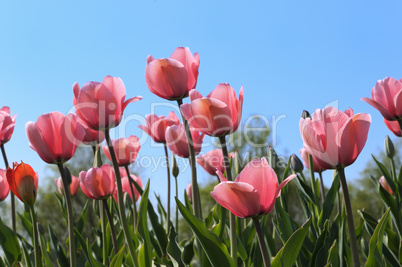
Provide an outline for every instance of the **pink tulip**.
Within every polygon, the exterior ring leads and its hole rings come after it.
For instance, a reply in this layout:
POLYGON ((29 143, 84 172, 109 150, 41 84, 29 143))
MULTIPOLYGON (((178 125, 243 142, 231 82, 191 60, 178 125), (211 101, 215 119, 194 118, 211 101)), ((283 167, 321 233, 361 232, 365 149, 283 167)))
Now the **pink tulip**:
POLYGON ((158 116, 154 114, 150 114, 146 116, 146 125, 140 125, 139 128, 146 132, 156 143, 166 143, 165 132, 166 134, 166 128, 169 126, 175 125, 179 125, 180 123, 179 119, 172 110, 168 117, 162 116, 158 116))
POLYGON ((145 77, 147 85, 150 91, 156 95, 167 100, 177 100, 188 96, 189 91, 197 86, 198 70, 200 62, 198 52, 192 55, 188 47, 184 48, 178 46, 169 59, 165 58, 156 60, 150 55, 147 59, 147 64, 145 72, 145 77))
MULTIPOLYGON (((332 169, 332 166, 324 162, 318 160, 313 156, 312 155, 313 163, 313 171, 316 172, 322 172, 328 169, 332 169)), ((300 151, 301 156, 304 166, 308 169, 310 169, 308 157, 308 152, 305 150, 307 149, 301 148, 300 151)))
POLYGON ((4 201, 7 197, 9 193, 9 186, 7 180, 6 174, 6 170, 2 169, 0 169, 0 201, 4 201))
POLYGON ((384 122, 390 131, 391 130, 396 136, 401 137, 402 137, 402 131, 400 125, 398 121, 390 121, 386 119, 384 119, 384 122))
POLYGON ((105 138, 104 133, 104 132, 91 129, 86 122, 79 117, 77 116, 79 122, 85 131, 85 135, 83 140, 82 142, 87 145, 95 145, 103 142, 105 138))
POLYGON ((187 185, 186 189, 186 193, 191 204, 192 202, 192 185, 191 183, 187 185))
MULTIPOLYGON (((215 149, 210 151, 203 155, 198 156, 196 159, 197 162, 205 171, 211 175, 216 175, 216 171, 218 170, 223 173, 225 172, 225 168, 222 150, 220 149, 215 149)), ((234 153, 230 153, 228 158, 234 157, 234 153)))
POLYGON ((89 198, 94 199, 105 199, 113 195, 115 188, 115 177, 114 170, 112 166, 107 164, 103 164, 100 168, 94 167, 88 170, 88 172, 82 171, 79 175, 81 183, 80 184, 82 190, 89 198))
POLYGON ((392 190, 386 180, 384 176, 382 176, 379 180, 380 185, 387 191, 392 195, 394 195, 394 192, 393 194, 392 190))
POLYGON ((44 162, 57 164, 67 162, 74 154, 76 149, 83 139, 85 135, 85 131, 79 123, 76 115, 70 113, 66 116, 59 112, 53 112, 51 113, 43 114, 38 118, 37 122, 28 122, 26 125, 26 132, 29 142, 30 147, 37 152, 44 162))
POLYGON ((318 109, 314 112, 312 119, 308 118, 305 119, 301 118, 299 123, 301 135, 303 141, 303 145, 307 152, 314 157, 319 165, 332 168, 345 167, 351 165, 356 159, 362 150, 367 140, 368 132, 371 122, 371 118, 369 114, 363 113, 354 115, 352 108, 343 112, 331 107, 326 107, 324 110, 318 109))
MULTIPOLYGON (((114 151, 116 155, 117 162, 119 166, 125 166, 130 164, 134 162, 136 158, 141 147, 140 142, 137 136, 132 135, 127 138, 119 138, 115 140, 111 140, 113 147, 114 151)), ((109 150, 107 146, 103 146, 102 148, 104 153, 108 158, 111 162, 112 161, 111 156, 109 150)))
POLYGON ((216 171, 221 181, 221 183, 217 185, 211 193, 211 195, 220 205, 229 210, 236 216, 243 218, 253 217, 270 213, 274 207, 276 199, 280 194, 281 190, 287 183, 297 176, 294 174, 285 179, 282 183, 278 185, 278 179, 273 169, 268 164, 267 159, 263 158, 261 160, 255 159, 248 163, 244 169, 240 173, 234 182, 225 180, 226 179, 220 171, 216 171))
MULTIPOLYGON (((176 155, 183 158, 189 158, 189 153, 188 142, 186 136, 184 125, 180 124, 181 125, 175 125, 167 127, 166 132, 166 138, 167 144, 170 150, 176 155)), ((195 155, 198 155, 200 152, 202 147, 202 143, 205 136, 204 134, 200 134, 200 132, 194 129, 190 129, 194 145, 195 155)))
POLYGON ((119 77, 106 76, 102 83, 96 82, 86 82, 81 89, 77 82, 73 86, 73 90, 74 94, 73 103, 75 107, 76 114, 87 123, 89 127, 95 130, 103 130, 115 127, 121 122, 124 111, 128 104, 143 99, 139 96, 125 100, 126 94, 125 86, 119 77))
POLYGON ((186 119, 192 127, 210 136, 224 136, 236 131, 241 121, 244 92, 243 86, 240 91, 239 99, 237 99, 235 90, 228 84, 220 83, 207 97, 203 97, 197 90, 190 90, 190 98, 191 102, 190 104, 186 103, 181 106, 181 111, 186 119))
MULTIPOLYGON (((130 182, 128 179, 127 173, 125 169, 125 168, 120 167, 119 170, 120 170, 122 185, 123 193, 127 193, 130 197, 132 199, 131 189, 130 186, 130 182)), ((143 187, 142 181, 140 177, 133 175, 135 174, 130 174, 131 177, 142 189, 143 187)), ((137 202, 140 196, 139 192, 137 191, 135 186, 133 184, 133 188, 135 199, 137 202)), ((117 187, 116 190, 114 192, 113 197, 115 198, 116 202, 118 202, 117 191, 117 187)))
POLYGON ((371 105, 379 111, 385 119, 393 121, 394 120, 402 120, 402 80, 397 80, 391 77, 388 77, 383 80, 379 80, 373 88, 371 92, 372 99, 365 97, 361 99, 371 105))
POLYGON ((10 114, 10 108, 6 106, 5 106, 0 109, 0 144, 4 144, 10 140, 14 129, 16 117, 16 114, 11 117, 10 114))
MULTIPOLYGON (((71 177, 72 183, 71 181, 70 188, 71 196, 73 196, 77 194, 80 182, 80 181, 78 178, 78 177, 72 175, 71 177)), ((59 193, 62 194, 62 189, 64 192, 63 182, 61 177, 60 177, 56 179, 55 182, 59 193)))

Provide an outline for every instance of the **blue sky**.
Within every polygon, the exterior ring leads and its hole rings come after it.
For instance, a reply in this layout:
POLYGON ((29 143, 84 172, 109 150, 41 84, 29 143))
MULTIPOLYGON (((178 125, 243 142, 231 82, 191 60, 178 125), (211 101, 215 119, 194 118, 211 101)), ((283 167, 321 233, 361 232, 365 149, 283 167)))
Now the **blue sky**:
MULTIPOLYGON (((401 1, 268 1, 135 1, 36 1, 30 2, 4 1, 0 2, 0 106, 10 106, 12 114, 17 113, 17 122, 13 138, 5 147, 11 161, 23 161, 30 164, 44 177, 46 165, 29 146, 25 133, 25 122, 36 121, 41 114, 56 111, 67 113, 72 107, 72 86, 74 82, 101 81, 105 75, 120 76, 126 85, 127 97, 142 95, 144 100, 129 105, 125 113, 130 119, 116 135, 144 135, 137 126, 142 123, 141 118, 152 111, 151 104, 170 103, 152 94, 147 88, 144 77, 147 55, 152 54, 155 58, 168 57, 177 46, 186 46, 200 54, 200 72, 197 88, 205 96, 220 82, 229 82, 238 93, 243 84, 245 89, 243 121, 253 114, 260 114, 271 120, 272 116, 283 117, 277 124, 277 144, 274 148, 280 153, 297 153, 302 146, 298 123, 303 108, 312 111, 334 102, 342 110, 352 107, 356 113, 364 112, 372 114, 372 124, 366 146, 355 164, 346 170, 347 178, 353 179, 368 161, 383 148, 383 141, 387 134, 394 138, 391 132, 387 129, 379 112, 359 99, 369 95, 377 80, 390 76, 402 78, 402 24, 400 20, 401 1)), ((151 177, 151 188, 164 196, 165 170, 161 169, 154 173, 146 171, 143 178, 151 177)), ((149 140, 142 144, 141 155, 161 156, 164 149, 152 147, 149 140)), ((181 175, 180 189, 184 189, 191 177, 188 171, 181 175)), ((199 181, 207 179, 208 175, 199 168, 199 181)), ((157 109, 158 114, 168 114, 169 108, 157 109)), ((328 173, 324 178, 330 183, 332 175, 328 173)))

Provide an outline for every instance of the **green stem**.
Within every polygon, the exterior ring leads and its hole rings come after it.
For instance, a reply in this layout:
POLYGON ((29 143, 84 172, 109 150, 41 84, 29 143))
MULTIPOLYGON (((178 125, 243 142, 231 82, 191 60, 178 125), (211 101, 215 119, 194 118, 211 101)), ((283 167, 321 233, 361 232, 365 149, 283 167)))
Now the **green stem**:
POLYGON ((348 225, 350 243, 352 255, 353 262, 353 266, 358 267, 360 266, 357 243, 356 238, 353 216, 350 199, 344 169, 345 168, 341 167, 337 168, 337 169, 341 183, 344 200, 346 210, 346 214, 348 225))
POLYGON ((128 180, 129 178, 130 191, 132 196, 133 210, 133 225, 134 229, 137 229, 137 218, 138 216, 136 208, 136 200, 134 190, 134 186, 132 182, 131 183, 132 178, 130 174, 130 172, 128 167, 126 164, 125 169, 127 174, 128 180))
POLYGON ((318 201, 317 200, 317 196, 315 178, 313 163, 313 159, 311 155, 309 154, 308 153, 308 158, 310 170, 311 182, 312 189, 314 197, 314 203, 318 208, 319 211, 320 209, 320 205, 318 201))
MULTIPOLYGON (((190 153, 189 158, 191 169, 192 184, 193 204, 194 215, 199 218, 202 219, 201 199, 200 196, 198 184, 197 180, 196 165, 195 154, 194 149, 194 145, 191 133, 188 122, 187 121, 184 117, 182 113, 180 112, 185 129, 187 140, 188 140, 189 152, 190 153)), ((179 109, 182 104, 182 99, 177 100, 177 102, 179 107, 179 109)))
POLYGON ((168 153, 167 146, 165 142, 164 145, 165 157, 167 168, 167 217, 166 228, 166 232, 169 233, 170 225, 171 221, 170 220, 170 197, 171 199, 170 192, 171 194, 170 186, 171 182, 170 175, 170 169, 168 153))
POLYGON ((38 233, 38 229, 36 220, 36 216, 33 204, 30 208, 31 217, 33 229, 33 240, 35 259, 35 265, 36 267, 40 267, 42 266, 41 255, 41 251, 39 245, 38 233))
MULTIPOLYGON (((16 231, 16 224, 15 207, 15 196, 11 190, 10 191, 11 209, 12 227, 12 229, 15 233, 16 231)), ((9 165, 5 150, 4 145, 5 144, 1 144, 1 148, 2 154, 4 161, 6 169, 10 168, 9 167, 9 165)))
POLYGON ((105 137, 110 154, 112 160, 115 173, 118 197, 118 203, 120 219, 122 225, 123 231, 127 245, 129 250, 133 265, 136 266, 138 265, 136 260, 137 256, 135 252, 134 244, 133 243, 130 234, 126 216, 125 211, 122 186, 118 163, 117 162, 116 157, 111 141, 108 128, 104 131, 105 137))
MULTIPOLYGON (((230 225, 230 247, 231 255, 235 260, 236 262, 237 258, 237 246, 236 225, 236 219, 234 214, 230 213, 229 221, 230 225)), ((225 167, 226 173, 226 177, 228 181, 232 181, 231 169, 230 167, 229 158, 228 154, 226 141, 225 136, 220 136, 219 138, 221 145, 225 167)))
MULTIPOLYGON (((178 207, 176 204, 176 216, 175 223, 176 227, 175 227, 176 229, 177 234, 178 232, 179 221, 178 214, 178 207)), ((175 197, 178 198, 178 187, 177 176, 174 176, 175 180, 175 188, 176 194, 175 192, 175 197)))
POLYGON ((70 265, 71 267, 75 267, 76 265, 75 243, 74 234, 74 223, 72 206, 71 197, 70 186, 65 175, 63 165, 62 163, 58 163, 57 165, 62 179, 65 199, 66 199, 67 210, 68 224, 69 245, 70 265))
POLYGON ((325 189, 323 181, 322 172, 319 172, 320 185, 321 195, 320 193, 321 198, 322 206, 325 200, 325 189))
POLYGON ((107 199, 103 199, 102 202, 103 207, 106 213, 107 218, 109 223, 109 226, 111 234, 113 246, 115 256, 118 252, 118 248, 117 244, 115 231, 114 228, 113 218, 112 217, 107 203, 107 199))
POLYGON ((271 266, 270 263, 270 259, 268 251, 264 238, 260 223, 258 217, 253 217, 252 219, 254 223, 258 239, 261 252, 262 256, 263 256, 264 266, 267 267, 271 266))
MULTIPOLYGON (((106 225, 104 211, 103 207, 103 203, 100 203, 99 208, 101 224, 102 234, 102 244, 103 260, 103 264, 106 265, 107 263, 107 254, 106 237, 106 225)), ((100 202, 102 202, 101 199, 100 202)))

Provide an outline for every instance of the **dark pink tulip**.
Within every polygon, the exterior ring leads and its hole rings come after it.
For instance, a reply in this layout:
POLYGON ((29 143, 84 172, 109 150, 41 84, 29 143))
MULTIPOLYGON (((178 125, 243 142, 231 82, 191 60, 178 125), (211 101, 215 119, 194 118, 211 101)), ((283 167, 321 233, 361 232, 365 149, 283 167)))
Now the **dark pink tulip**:
POLYGON ((310 154, 316 159, 319 165, 333 168, 349 166, 354 162, 362 150, 367 140, 368 132, 371 122, 371 118, 369 114, 363 113, 355 115, 352 109, 342 112, 335 108, 331 107, 327 107, 323 110, 319 109, 315 111, 312 118, 300 119, 299 125, 304 148, 310 154))
POLYGON ((190 202, 192 203, 192 185, 191 183, 187 185, 186 189, 186 193, 190 202))
POLYGON ((82 190, 89 198, 98 200, 107 198, 113 195, 115 188, 115 176, 114 172, 113 167, 107 164, 103 164, 100 168, 96 167, 91 168, 87 172, 83 171, 79 173, 80 181, 81 181, 80 185, 82 190))
POLYGON ((9 186, 7 180, 6 174, 6 170, 2 169, 0 169, 0 201, 2 201, 6 199, 9 193, 9 186))
POLYGON ((380 185, 387 191, 392 195, 394 195, 394 192, 393 194, 392 190, 386 180, 384 176, 381 176, 381 178, 379 180, 380 185))
MULTIPOLYGON (((313 163, 313 171, 316 172, 322 172, 328 169, 332 169, 332 166, 324 162, 318 160, 313 156, 312 155, 313 163)), ((308 157, 308 152, 305 150, 307 149, 301 148, 300 151, 301 156, 304 166, 308 169, 310 169, 308 157)))
MULTIPOLYGON (((185 132, 184 125, 180 124, 181 125, 175 125, 167 127, 166 132, 166 141, 169 148, 174 154, 180 157, 185 158, 189 158, 189 152, 188 143, 185 132)), ((192 128, 190 129, 194 145, 195 155, 198 155, 200 152, 202 147, 202 143, 205 136, 204 134, 200 134, 200 132, 192 128)))
POLYGON ((177 100, 188 96, 189 91, 197 86, 198 70, 200 62, 198 53, 192 55, 188 47, 184 48, 179 46, 173 53, 170 58, 165 58, 156 60, 150 55, 147 59, 147 64, 145 72, 145 77, 147 85, 150 91, 160 97, 169 100, 177 100))
POLYGON ((379 111, 385 119, 393 121, 394 120, 402 120, 402 80, 397 80, 391 77, 388 77, 383 80, 379 80, 373 88, 371 92, 372 99, 365 97, 361 99, 371 105, 379 111))
POLYGON ((103 131, 99 131, 91 129, 86 122, 79 117, 77 116, 79 122, 85 131, 85 135, 83 140, 82 142, 87 145, 95 145, 103 142, 105 138, 104 133, 103 131))
POLYGON ((190 98, 191 102, 190 104, 186 103, 181 106, 181 111, 186 119, 192 127, 210 136, 223 136, 232 133, 236 131, 241 121, 244 92, 243 86, 240 91, 239 99, 237 99, 235 90, 227 83, 220 83, 207 97, 203 97, 197 90, 190 90, 190 98))
MULTIPOLYGON (((223 154, 221 149, 215 149, 210 151, 203 155, 199 155, 196 159, 197 163, 208 173, 211 175, 216 175, 216 171, 218 170, 223 173, 224 173, 225 169, 224 163, 223 154)), ((229 158, 233 157, 235 153, 229 153, 229 158)))
POLYGON ((166 143, 165 132, 166 134, 166 128, 169 126, 175 125, 179 125, 180 121, 173 111, 171 111, 168 117, 162 116, 158 116, 154 114, 150 114, 146 116, 146 125, 143 125, 137 126, 144 131, 157 143, 166 143))
POLYGON ((12 116, 10 116, 10 108, 6 106, 5 106, 0 109, 0 144, 3 144, 7 142, 11 139, 12 134, 14 130, 15 122, 16 118, 16 114, 12 116))
POLYGON ((297 176, 294 174, 285 179, 282 183, 278 185, 278 179, 273 169, 268 164, 267 159, 263 158, 261 159, 255 159, 248 163, 244 169, 240 173, 234 182, 225 180, 226 179, 220 171, 216 171, 221 181, 221 183, 217 185, 211 193, 211 195, 220 205, 229 210, 236 216, 243 218, 253 217, 270 213, 274 207, 276 199, 280 194, 281 190, 287 183, 297 176))
POLYGON ((386 119, 384 119, 384 122, 390 131, 391 130, 396 136, 401 137, 402 137, 402 131, 400 125, 398 121, 390 121, 386 119))
POLYGON ((43 161, 56 164, 68 161, 74 154, 76 149, 83 139, 85 135, 85 131, 79 123, 76 115, 71 113, 66 116, 59 112, 53 112, 51 113, 43 114, 38 118, 37 122, 28 122, 26 125, 26 132, 29 142, 30 147, 37 152, 43 161))
MULTIPOLYGON (((71 177, 72 183, 71 181, 70 188, 71 196, 73 196, 77 194, 80 182, 80 181, 78 178, 78 177, 72 175, 71 177)), ((64 192, 64 189, 62 179, 61 177, 60 177, 56 179, 55 182, 59 193, 62 194, 62 189, 64 192)))
MULTIPOLYGON (((132 135, 127 138, 119 138, 115 140, 111 140, 113 147, 114 151, 116 155, 117 162, 119 166, 125 166, 130 164, 134 162, 136 158, 141 147, 140 142, 137 136, 132 135)), ((107 146, 103 146, 102 148, 104 153, 108 158, 111 162, 112 161, 109 150, 107 146)))
POLYGON ((86 122, 89 127, 95 130, 103 130, 115 127, 121 122, 124 111, 128 104, 143 99, 139 96, 125 100, 126 96, 126 89, 121 79, 117 77, 106 76, 102 83, 96 82, 86 82, 81 89, 77 82, 73 86, 74 97, 73 102, 75 109, 77 115, 86 122))

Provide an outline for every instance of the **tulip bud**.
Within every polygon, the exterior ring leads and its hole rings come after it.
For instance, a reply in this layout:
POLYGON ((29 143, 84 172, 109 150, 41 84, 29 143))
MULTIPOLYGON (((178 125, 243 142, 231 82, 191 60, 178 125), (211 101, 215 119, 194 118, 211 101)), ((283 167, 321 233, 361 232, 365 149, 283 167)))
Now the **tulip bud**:
POLYGON ((290 166, 294 172, 299 173, 303 171, 304 170, 304 166, 302 162, 299 157, 298 157, 294 154, 292 154, 290 160, 290 166))
POLYGON ((37 194, 38 180, 38 175, 34 171, 30 165, 22 163, 19 164, 15 162, 13 164, 13 168, 8 168, 6 174, 9 186, 11 191, 24 203, 31 206, 35 203, 37 194))
POLYGON ((172 173, 174 177, 177 177, 179 173, 179 170, 176 159, 175 160, 175 156, 172 152, 172 164, 171 169, 172 167, 172 173))
POLYGON ((387 156, 388 157, 392 159, 394 157, 395 153, 395 151, 393 143, 389 137, 390 136, 386 136, 385 141, 385 152, 387 156))
POLYGON ((300 116, 304 119, 309 118, 311 119, 311 115, 310 114, 307 110, 303 110, 302 116, 300 116))
POLYGON ((187 185, 186 190, 187 195, 190 202, 192 203, 192 185, 191 183, 187 185))

